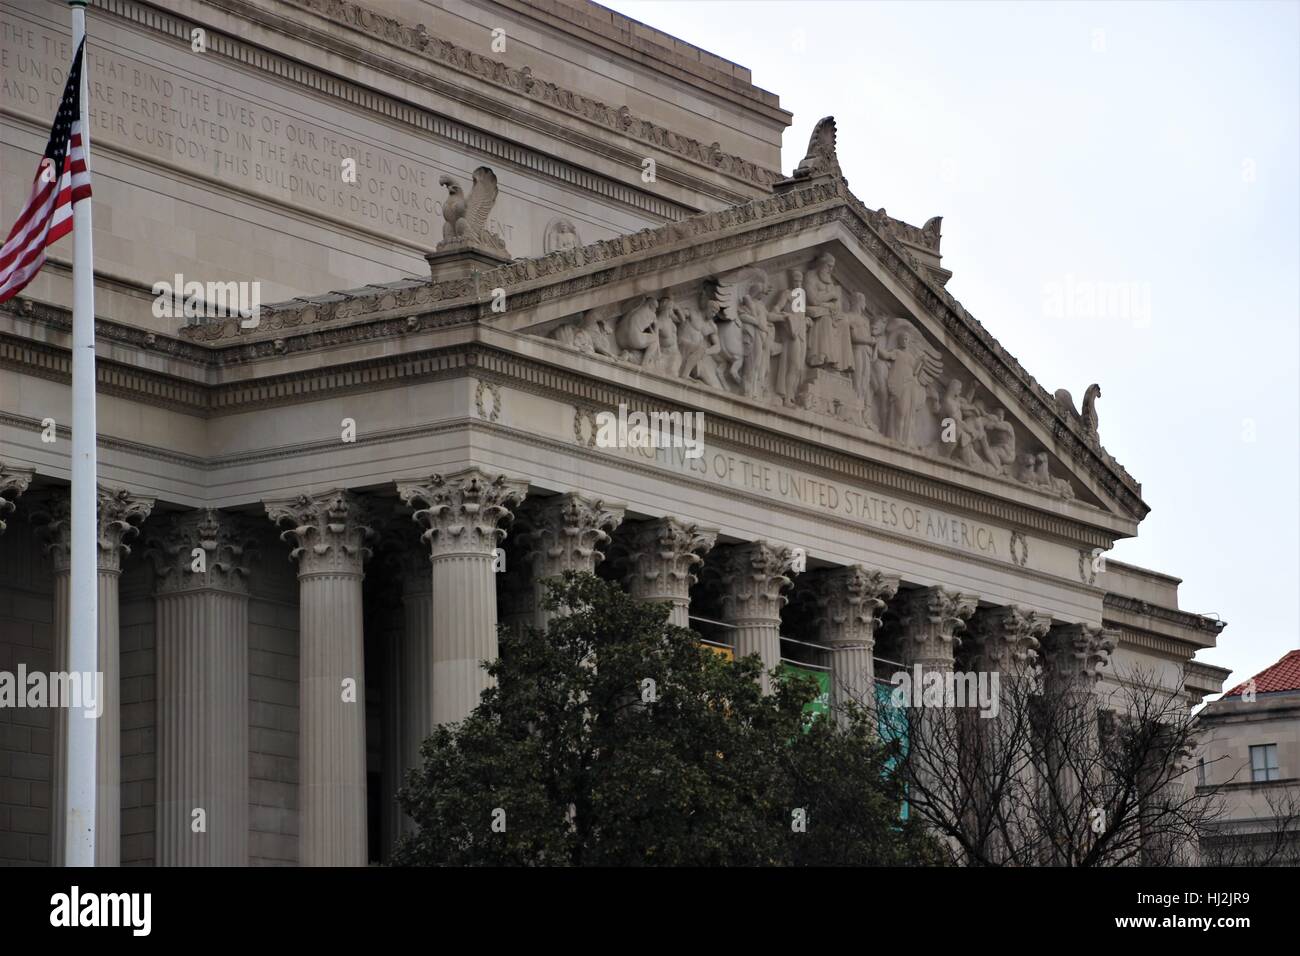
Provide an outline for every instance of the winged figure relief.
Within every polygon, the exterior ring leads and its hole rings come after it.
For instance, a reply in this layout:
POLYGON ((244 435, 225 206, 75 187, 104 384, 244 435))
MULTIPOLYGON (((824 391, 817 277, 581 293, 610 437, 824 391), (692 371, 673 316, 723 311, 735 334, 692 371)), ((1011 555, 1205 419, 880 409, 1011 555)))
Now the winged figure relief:
POLYGON ((775 327, 770 319, 767 301, 770 291, 768 276, 761 268, 749 267, 718 280, 715 301, 719 310, 717 328, 726 375, 746 396, 759 397, 766 391, 771 356, 778 351, 775 342, 775 327))

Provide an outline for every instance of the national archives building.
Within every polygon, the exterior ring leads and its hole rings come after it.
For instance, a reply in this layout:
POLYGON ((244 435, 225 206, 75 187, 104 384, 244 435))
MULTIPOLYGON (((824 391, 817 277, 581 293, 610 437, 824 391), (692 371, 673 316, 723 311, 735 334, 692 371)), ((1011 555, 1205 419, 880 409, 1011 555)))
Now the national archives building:
MULTIPOLYGON (((782 135, 792 117, 744 68, 584 0, 92 0, 88 13, 99 400, 99 650, 105 685, 98 729, 98 858, 103 865, 359 865, 382 860, 404 825, 393 794, 432 726, 464 717, 475 705, 502 628, 542 622, 540 583, 568 568, 594 570, 742 655, 826 670, 834 698, 872 687, 874 660, 943 669, 1034 657, 1065 679, 1101 686, 1137 666, 1158 669, 1190 704, 1221 690, 1226 671, 1193 661, 1224 624, 1178 609, 1177 578, 1104 559, 1148 514, 1140 485, 1101 443, 1095 385, 1075 398, 1043 387, 946 289, 939 217, 914 225, 864 206, 843 177, 832 118, 819 122, 801 162, 781 164, 782 135), (642 418, 687 441, 609 440, 608 421, 642 418)), ((71 240, 63 240, 25 294, 0 307, 0 672, 63 671, 67 655, 71 240)), ((61 0, 0 0, 0 212, 11 222, 40 155, 73 49, 61 0)), ((0 863, 41 864, 62 860, 62 710, 0 707, 0 863)))

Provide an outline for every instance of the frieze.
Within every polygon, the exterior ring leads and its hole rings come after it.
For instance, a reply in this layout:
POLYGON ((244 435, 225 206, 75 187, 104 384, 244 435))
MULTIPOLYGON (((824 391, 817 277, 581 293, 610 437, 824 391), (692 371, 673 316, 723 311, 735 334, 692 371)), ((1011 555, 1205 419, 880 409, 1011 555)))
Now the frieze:
POLYGON ((677 154, 688 160, 762 187, 769 187, 780 178, 780 173, 723 151, 719 143, 706 144, 634 115, 627 105, 615 107, 579 94, 536 76, 529 67, 515 68, 431 34, 423 24, 411 26, 395 18, 384 16, 350 0, 284 0, 291 5, 307 10, 443 65, 636 139, 677 154))

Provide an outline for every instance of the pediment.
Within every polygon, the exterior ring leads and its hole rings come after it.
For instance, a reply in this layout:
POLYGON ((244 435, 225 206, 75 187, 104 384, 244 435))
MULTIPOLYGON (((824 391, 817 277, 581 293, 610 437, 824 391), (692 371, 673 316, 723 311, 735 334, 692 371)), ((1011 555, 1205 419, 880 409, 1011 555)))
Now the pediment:
MULTIPOLYGON (((793 220, 776 237, 756 228, 752 243, 680 243, 660 269, 604 282, 596 290, 550 297, 542 309, 502 317, 501 326, 550 341, 594 360, 637 372, 643 388, 659 378, 801 418, 823 420, 869 444, 908 452, 922 471, 929 460, 1009 483, 1046 499, 1086 504, 1132 520, 1146 513, 1136 485, 1100 447, 1085 415, 1095 415, 1091 396, 1084 414, 1045 392, 986 334, 957 334, 902 282, 882 253, 892 253, 936 300, 946 295, 965 323, 974 321, 941 288, 947 273, 919 259, 908 247, 927 238, 920 228, 908 233, 881 211, 876 222, 887 226, 864 241, 839 218, 805 212, 806 229, 793 220), (566 303, 579 302, 586 307, 566 313, 566 303)), ((843 200, 837 208, 857 215, 843 200)))
POLYGON ((657 381, 734 402, 737 417, 756 407, 846 434, 856 453, 871 455, 873 447, 904 453, 921 473, 933 462, 1000 483, 1045 508, 1057 502, 1100 509, 1131 534, 1148 511, 1139 485, 1099 443, 1093 389, 1079 410, 1067 396, 1049 394, 944 287, 949 272, 939 265, 939 219, 918 228, 862 206, 838 171, 832 123, 819 123, 807 158, 770 196, 618 237, 491 266, 467 262, 459 273, 435 271, 434 281, 407 280, 264 307, 260 326, 249 332, 234 320, 184 330, 186 337, 246 360, 280 354, 290 336, 318 343, 415 335, 473 325, 550 343, 556 364, 622 368, 637 389, 654 391, 657 381), (834 259, 827 278, 819 261, 827 254, 834 259), (803 312, 794 306, 802 291, 803 312))

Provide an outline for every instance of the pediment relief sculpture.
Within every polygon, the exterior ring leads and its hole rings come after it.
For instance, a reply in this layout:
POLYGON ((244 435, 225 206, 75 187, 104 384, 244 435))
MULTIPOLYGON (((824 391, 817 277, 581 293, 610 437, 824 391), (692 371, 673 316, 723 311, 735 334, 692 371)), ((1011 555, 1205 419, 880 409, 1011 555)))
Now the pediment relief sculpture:
MULTIPOLYGON (((874 438, 990 476, 1006 478, 1068 500, 1076 496, 1071 480, 1051 473, 1051 456, 992 398, 911 319, 872 305, 866 293, 839 279, 833 254, 823 251, 791 266, 751 266, 627 301, 599 306, 565 320, 545 333, 551 339, 576 350, 719 392, 775 406, 811 411, 858 427, 874 438)), ((1095 425, 1091 388, 1086 409, 1095 425)))

